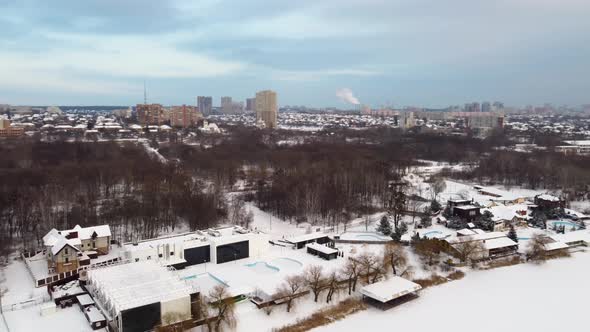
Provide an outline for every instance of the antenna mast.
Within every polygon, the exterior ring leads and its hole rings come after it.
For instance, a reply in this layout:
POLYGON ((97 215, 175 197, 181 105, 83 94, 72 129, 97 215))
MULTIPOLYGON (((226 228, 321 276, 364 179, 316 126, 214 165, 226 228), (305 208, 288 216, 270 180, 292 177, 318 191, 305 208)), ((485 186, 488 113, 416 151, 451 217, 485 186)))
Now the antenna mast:
POLYGON ((144 81, 144 104, 147 104, 147 95, 146 86, 145 79, 144 81))

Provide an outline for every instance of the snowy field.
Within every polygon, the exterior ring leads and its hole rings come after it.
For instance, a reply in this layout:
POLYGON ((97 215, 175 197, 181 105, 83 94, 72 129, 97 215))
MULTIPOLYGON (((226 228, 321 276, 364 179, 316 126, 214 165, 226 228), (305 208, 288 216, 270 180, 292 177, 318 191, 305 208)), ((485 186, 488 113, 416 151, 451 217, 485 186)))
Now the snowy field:
POLYGON ((313 331, 377 331, 386 326, 393 330, 412 331, 494 332, 503 331, 533 331, 537 332, 572 331, 587 331, 590 327, 587 303, 590 293, 588 278, 590 274, 590 253, 577 253, 571 258, 550 261, 542 265, 527 264, 485 271, 471 272, 464 279, 428 289, 423 291, 418 299, 387 311, 372 308, 313 331))

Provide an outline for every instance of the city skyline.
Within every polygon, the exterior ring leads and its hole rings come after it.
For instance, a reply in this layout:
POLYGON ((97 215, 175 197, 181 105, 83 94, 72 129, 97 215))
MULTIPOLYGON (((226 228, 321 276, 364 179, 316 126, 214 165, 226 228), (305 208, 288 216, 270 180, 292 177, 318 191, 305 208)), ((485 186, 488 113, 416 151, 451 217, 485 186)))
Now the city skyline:
POLYGON ((515 0, 486 3, 463 0, 437 1, 394 1, 372 0, 273 2, 260 1, 238 2, 212 0, 195 3, 184 1, 90 1, 82 3, 63 1, 47 2, 28 0, 15 3, 0 2, 1 46, 0 63, 0 103, 39 105, 135 105, 143 100, 143 82, 147 81, 149 101, 170 105, 195 104, 195 96, 231 96, 240 102, 252 97, 254 91, 272 89, 281 96, 281 105, 353 108, 337 97, 337 91, 348 88, 361 103, 377 107, 390 104, 395 107, 410 105, 438 108, 474 101, 502 101, 508 106, 541 105, 545 103, 577 105, 590 103, 586 93, 590 68, 589 23, 590 3, 582 0, 515 0))

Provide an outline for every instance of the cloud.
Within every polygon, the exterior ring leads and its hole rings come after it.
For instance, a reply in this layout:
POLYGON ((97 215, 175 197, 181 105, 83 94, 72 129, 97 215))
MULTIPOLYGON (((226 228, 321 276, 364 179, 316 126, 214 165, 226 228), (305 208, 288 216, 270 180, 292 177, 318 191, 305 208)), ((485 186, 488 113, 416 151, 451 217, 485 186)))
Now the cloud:
POLYGON ((272 71, 271 76, 272 79, 282 81, 314 81, 336 77, 347 76, 353 77, 364 76, 373 76, 381 74, 376 71, 360 69, 328 69, 326 70, 276 70, 272 71))
POLYGON ((341 100, 347 103, 355 105, 359 105, 360 101, 354 95, 351 89, 347 88, 341 88, 336 91, 336 96, 341 100))

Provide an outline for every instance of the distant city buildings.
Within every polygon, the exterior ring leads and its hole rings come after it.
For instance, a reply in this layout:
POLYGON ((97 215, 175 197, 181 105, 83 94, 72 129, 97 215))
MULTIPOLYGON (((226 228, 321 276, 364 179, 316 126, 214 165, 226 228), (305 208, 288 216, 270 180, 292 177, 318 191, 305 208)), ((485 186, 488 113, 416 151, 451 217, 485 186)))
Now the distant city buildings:
POLYGON ((469 103, 465 104, 464 111, 465 112, 470 112, 472 113, 477 112, 481 112, 482 111, 479 103, 477 102, 473 102, 475 103, 469 103))
POLYGON ((221 101, 220 106, 221 104, 221 112, 225 114, 231 114, 233 110, 232 99, 232 97, 226 96, 225 97, 221 97, 221 101))
POLYGON ((0 137, 5 138, 15 138, 24 135, 24 128, 22 127, 15 127, 11 126, 11 120, 7 119, 0 118, 0 137))
POLYGON ((199 111, 204 115, 210 115, 212 112, 212 97, 208 96, 198 96, 197 99, 197 106, 199 111))
POLYGON ((277 100, 277 96, 276 92, 269 90, 265 90, 256 93, 256 98, 255 102, 256 106, 256 124, 263 124, 267 128, 273 129, 277 127, 278 109, 277 100))
POLYGON ((136 108, 138 121, 142 125, 160 125, 164 123, 167 119, 165 110, 161 104, 137 104, 136 108))
POLYGON ((255 111, 256 103, 256 98, 247 98, 246 101, 246 111, 255 111))
POLYGON ((202 115, 195 106, 191 106, 184 105, 180 106, 174 106, 170 108, 170 126, 175 127, 187 128, 196 125, 202 117, 202 115))

